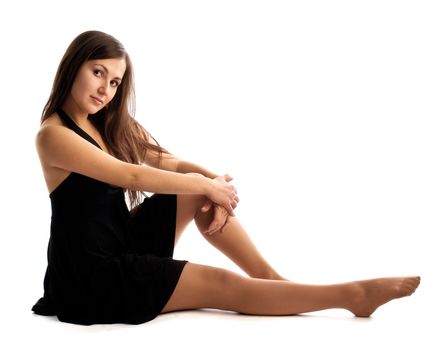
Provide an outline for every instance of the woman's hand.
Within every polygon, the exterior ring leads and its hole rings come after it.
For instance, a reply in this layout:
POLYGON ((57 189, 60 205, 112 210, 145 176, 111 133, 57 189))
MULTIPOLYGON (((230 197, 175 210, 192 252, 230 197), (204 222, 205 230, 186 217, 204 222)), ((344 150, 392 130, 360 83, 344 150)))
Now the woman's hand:
MULTIPOLYGON (((224 207, 212 202, 209 198, 201 209, 202 212, 206 212, 213 208, 214 212, 214 217, 209 226, 203 233, 211 235, 222 230, 227 223, 230 215, 224 207)), ((229 182, 233 180, 232 176, 226 175, 225 176, 216 178, 218 181, 222 181, 229 182)))
POLYGON ((206 230, 202 233, 205 234, 212 235, 217 232, 221 231, 227 223, 230 216, 225 208, 212 202, 211 200, 207 199, 207 201, 201 209, 202 212, 206 212, 213 208, 214 214, 213 219, 206 230))
POLYGON ((212 202, 224 208, 230 216, 234 216, 233 210, 236 208, 239 201, 235 187, 228 183, 234 179, 231 176, 226 174, 227 175, 217 177, 210 182, 211 184, 210 190, 207 196, 212 202))

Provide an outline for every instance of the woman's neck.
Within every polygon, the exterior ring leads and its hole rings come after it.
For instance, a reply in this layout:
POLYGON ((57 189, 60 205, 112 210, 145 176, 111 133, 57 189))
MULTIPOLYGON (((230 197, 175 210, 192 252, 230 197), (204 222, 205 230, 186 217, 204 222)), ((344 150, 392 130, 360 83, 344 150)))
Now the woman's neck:
POLYGON ((78 126, 83 127, 81 126, 90 124, 89 120, 88 119, 89 114, 81 110, 80 109, 78 105, 71 101, 71 100, 68 99, 63 103, 62 108, 74 121, 78 126))

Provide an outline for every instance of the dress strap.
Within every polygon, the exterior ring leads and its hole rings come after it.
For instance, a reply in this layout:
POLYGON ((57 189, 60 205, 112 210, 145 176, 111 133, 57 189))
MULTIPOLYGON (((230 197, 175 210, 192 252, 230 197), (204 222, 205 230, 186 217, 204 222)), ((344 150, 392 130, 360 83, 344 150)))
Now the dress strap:
POLYGON ((65 125, 69 128, 74 131, 79 135, 89 141, 95 145, 99 148, 102 149, 100 145, 86 132, 77 125, 73 120, 62 108, 58 108, 56 111, 61 118, 65 125))

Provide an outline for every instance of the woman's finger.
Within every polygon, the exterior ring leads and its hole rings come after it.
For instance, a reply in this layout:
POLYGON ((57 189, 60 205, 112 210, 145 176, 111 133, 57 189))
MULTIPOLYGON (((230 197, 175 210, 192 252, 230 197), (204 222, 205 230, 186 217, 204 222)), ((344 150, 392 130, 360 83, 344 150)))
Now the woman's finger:
POLYGON ((208 199, 204 205, 202 206, 201 210, 202 212, 206 212, 209 211, 213 204, 213 202, 212 201, 208 199))
POLYGON ((230 216, 235 216, 232 205, 230 204, 232 203, 227 203, 227 206, 226 204, 225 208, 230 216))
POLYGON ((227 182, 229 182, 233 180, 233 179, 229 174, 225 174, 224 177, 227 182))
POLYGON ((225 218, 228 214, 224 211, 226 210, 221 210, 219 206, 214 205, 214 217, 207 230, 203 233, 211 235, 217 231, 223 226, 223 222, 225 222, 225 218))
POLYGON ((220 231, 224 227, 227 222, 229 216, 228 215, 224 208, 219 206, 215 206, 215 215, 214 219, 207 230, 206 234, 207 233, 210 235, 220 231))

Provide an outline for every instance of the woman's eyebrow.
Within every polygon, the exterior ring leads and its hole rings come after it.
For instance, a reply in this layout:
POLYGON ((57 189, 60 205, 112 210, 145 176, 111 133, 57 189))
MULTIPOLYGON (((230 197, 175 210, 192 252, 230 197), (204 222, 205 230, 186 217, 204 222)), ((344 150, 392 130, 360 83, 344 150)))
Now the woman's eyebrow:
MULTIPOLYGON (((108 69, 103 65, 98 63, 97 63, 94 65, 100 66, 107 72, 105 73, 109 73, 108 69)), ((116 77, 112 79, 117 79, 121 81, 123 79, 119 77, 116 77)))

